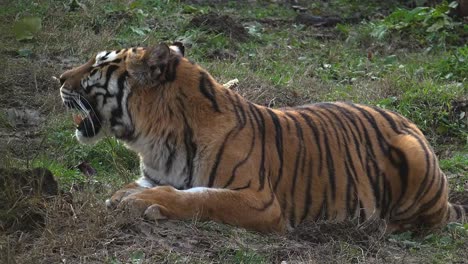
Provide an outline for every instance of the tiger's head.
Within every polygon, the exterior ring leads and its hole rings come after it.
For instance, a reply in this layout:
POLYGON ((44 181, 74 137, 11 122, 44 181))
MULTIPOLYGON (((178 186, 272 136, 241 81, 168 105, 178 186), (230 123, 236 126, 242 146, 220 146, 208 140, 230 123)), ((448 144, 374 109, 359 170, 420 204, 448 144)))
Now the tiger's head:
POLYGON ((100 52, 93 58, 83 65, 64 72, 59 78, 60 82, 60 94, 64 104, 69 109, 73 109, 78 113, 73 116, 76 127, 75 133, 79 142, 86 144, 93 144, 106 136, 114 136, 120 139, 128 139, 132 137, 134 132, 134 127, 131 115, 128 108, 128 101, 135 89, 144 89, 149 86, 154 86, 175 77, 168 73, 171 66, 167 63, 174 57, 184 57, 184 47, 181 43, 177 42, 172 45, 161 44, 155 47, 146 48, 142 47, 100 52))

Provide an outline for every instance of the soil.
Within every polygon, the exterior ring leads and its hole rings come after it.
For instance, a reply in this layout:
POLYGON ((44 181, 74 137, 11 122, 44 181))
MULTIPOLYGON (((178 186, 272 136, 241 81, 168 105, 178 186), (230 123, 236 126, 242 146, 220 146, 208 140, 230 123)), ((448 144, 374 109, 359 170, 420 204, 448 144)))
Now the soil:
POLYGON ((43 168, 37 168, 30 170, 23 170, 15 168, 0 168, 0 216, 0 230, 7 233, 13 233, 20 230, 25 231, 32 230, 45 225, 46 219, 45 208, 47 205, 47 199, 58 194, 58 184, 51 172, 47 169, 43 168))
POLYGON ((214 13, 209 13, 207 14, 199 15, 194 17, 190 22, 190 26, 195 27, 201 28, 210 32, 218 33, 222 33, 231 39, 238 41, 246 41, 249 37, 249 36, 246 30, 237 20, 232 17, 228 15, 221 15, 214 13))

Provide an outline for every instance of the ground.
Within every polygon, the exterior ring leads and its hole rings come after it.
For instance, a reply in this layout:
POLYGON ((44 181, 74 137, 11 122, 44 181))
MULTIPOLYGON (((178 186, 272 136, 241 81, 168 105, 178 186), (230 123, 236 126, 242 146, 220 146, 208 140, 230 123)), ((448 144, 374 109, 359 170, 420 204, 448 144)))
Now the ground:
POLYGON ((73 135, 73 122, 70 113, 66 113, 59 96, 57 83, 52 78, 65 70, 82 63, 101 50, 141 45, 154 45, 162 41, 182 41, 186 46, 186 56, 207 68, 218 81, 223 83, 235 78, 239 80, 236 90, 251 101, 273 107, 291 106, 314 102, 339 100, 370 104, 397 111, 413 120, 424 132, 433 146, 450 181, 452 201, 468 203, 468 155, 468 31, 467 20, 453 15, 454 4, 428 0, 429 7, 421 7, 426 1, 355 1, 351 0, 307 1, 162 1, 146 0, 124 1, 85 0, 81 1, 21 0, 4 2, 0 11, 0 69, 0 180, 0 263, 282 263, 468 263, 468 226, 454 223, 439 231, 385 235, 385 223, 375 222, 359 225, 352 221, 344 223, 317 223, 305 225, 286 235, 264 235, 212 222, 180 221, 149 222, 142 219, 130 219, 106 210, 103 201, 122 184, 138 176, 138 159, 113 138, 92 146, 79 145, 73 135), (55 176, 56 182, 49 177, 36 179, 50 173, 55 176), (42 167, 41 174, 30 169, 42 167))

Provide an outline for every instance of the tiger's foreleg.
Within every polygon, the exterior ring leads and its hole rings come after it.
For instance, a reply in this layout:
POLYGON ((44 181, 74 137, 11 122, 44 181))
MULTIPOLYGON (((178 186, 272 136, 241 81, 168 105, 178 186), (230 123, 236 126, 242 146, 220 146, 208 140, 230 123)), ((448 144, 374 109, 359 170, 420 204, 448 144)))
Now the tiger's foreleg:
POLYGON ((128 196, 122 200, 118 207, 133 215, 139 216, 142 215, 150 219, 156 220, 161 219, 178 219, 185 220, 189 219, 212 220, 262 232, 282 232, 286 231, 286 225, 278 202, 274 194, 267 191, 259 192, 250 189, 240 190, 234 190, 198 187, 181 191, 169 186, 158 186, 128 196))

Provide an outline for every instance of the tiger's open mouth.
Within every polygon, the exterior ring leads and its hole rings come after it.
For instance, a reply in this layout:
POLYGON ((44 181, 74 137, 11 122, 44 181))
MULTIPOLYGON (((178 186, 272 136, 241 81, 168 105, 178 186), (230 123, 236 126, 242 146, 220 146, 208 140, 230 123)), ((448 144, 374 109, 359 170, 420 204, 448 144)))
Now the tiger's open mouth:
POLYGON ((98 113, 94 109, 89 102, 80 96, 81 97, 77 100, 64 101, 65 106, 69 109, 71 109, 76 112, 72 114, 72 117, 77 129, 83 137, 93 137, 97 135, 102 126, 100 117, 98 113))
POLYGON ((92 137, 96 135, 101 127, 100 119, 97 116, 94 112, 90 112, 85 116, 80 115, 82 114, 72 114, 73 120, 76 126, 76 129, 80 131, 85 137, 92 137))

